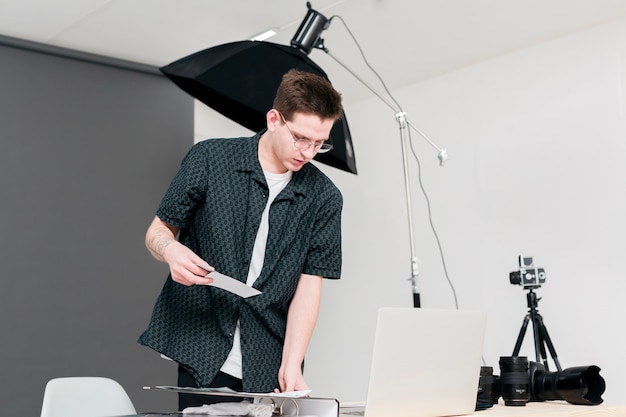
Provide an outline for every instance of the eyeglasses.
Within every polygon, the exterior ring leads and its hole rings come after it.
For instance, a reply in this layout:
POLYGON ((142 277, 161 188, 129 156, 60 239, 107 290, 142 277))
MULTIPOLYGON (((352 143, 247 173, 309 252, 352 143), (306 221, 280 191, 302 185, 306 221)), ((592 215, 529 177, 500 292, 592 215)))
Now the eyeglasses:
MULTIPOLYGON (((320 143, 316 143, 306 138, 297 138, 293 133, 289 127, 283 114, 280 111, 279 113, 284 124, 287 128, 291 135, 294 141, 294 147, 300 150, 306 150, 313 146, 316 152, 322 154, 331 151, 333 148, 333 144, 324 142, 320 143)), ((329 137, 328 141, 331 141, 331 138, 329 137)))

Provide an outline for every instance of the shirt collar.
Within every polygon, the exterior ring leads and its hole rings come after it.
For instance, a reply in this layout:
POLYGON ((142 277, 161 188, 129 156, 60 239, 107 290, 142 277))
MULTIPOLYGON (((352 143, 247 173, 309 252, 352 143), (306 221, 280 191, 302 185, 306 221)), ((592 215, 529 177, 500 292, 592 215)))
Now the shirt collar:
MULTIPOLYGON (((254 179, 261 181, 265 184, 265 179, 258 157, 258 146, 260 138, 268 129, 264 129, 248 139, 243 138, 243 143, 241 151, 241 157, 237 169, 238 171, 251 173, 254 179)), ((302 167, 299 171, 293 173, 293 177, 287 186, 284 191, 290 191, 293 195, 298 194, 306 195, 306 180, 309 176, 309 170, 312 168, 308 166, 310 162, 302 167)))

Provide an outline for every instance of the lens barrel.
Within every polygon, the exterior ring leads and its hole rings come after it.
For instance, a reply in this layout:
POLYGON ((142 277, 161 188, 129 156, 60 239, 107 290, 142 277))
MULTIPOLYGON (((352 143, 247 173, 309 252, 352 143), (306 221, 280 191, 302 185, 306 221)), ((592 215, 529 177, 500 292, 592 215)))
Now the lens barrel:
POLYGON ((532 401, 556 400, 564 400, 572 404, 581 405, 597 405, 603 402, 601 396, 604 392, 606 387, 604 379, 599 375, 600 367, 593 365, 568 368, 562 371, 556 372, 548 372, 542 364, 531 362, 529 370, 531 383, 530 392, 530 397, 532 401))
POLYGON ((514 285, 521 285, 522 280, 520 271, 512 271, 514 272, 510 272, 510 283, 514 285))
POLYGON ((502 396, 506 406, 525 406, 528 401, 530 396, 529 389, 529 363, 527 357, 519 356, 501 356, 499 362, 501 374, 500 378, 502 390, 502 396))

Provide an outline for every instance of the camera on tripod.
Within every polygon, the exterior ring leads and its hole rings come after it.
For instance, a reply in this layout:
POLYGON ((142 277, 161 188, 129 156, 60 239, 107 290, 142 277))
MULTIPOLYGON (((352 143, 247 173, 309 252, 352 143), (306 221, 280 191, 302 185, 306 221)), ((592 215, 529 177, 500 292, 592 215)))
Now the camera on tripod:
POLYGON ((545 270, 542 268, 535 268, 532 257, 524 257, 519 254, 519 270, 510 273, 510 283, 514 285, 521 285, 525 288, 539 288, 546 280, 545 270))
POLYGON ((476 410, 488 408, 496 404, 500 395, 506 406, 523 406, 530 401, 564 400, 572 404, 583 405, 597 405, 603 402, 601 397, 606 387, 604 378, 599 374, 600 369, 597 365, 573 367, 562 369, 542 316, 538 313, 538 303, 540 299, 534 289, 539 288, 546 280, 545 270, 534 266, 533 258, 519 255, 519 271, 510 272, 510 284, 521 285, 528 290, 527 297, 528 312, 525 316, 511 356, 501 356, 499 362, 501 375, 493 375, 493 367, 481 367, 476 406, 476 410), (529 361, 528 357, 519 355, 529 323, 533 326, 534 343, 536 362, 529 361), (547 352, 548 350, 557 368, 557 372, 549 372, 547 352))

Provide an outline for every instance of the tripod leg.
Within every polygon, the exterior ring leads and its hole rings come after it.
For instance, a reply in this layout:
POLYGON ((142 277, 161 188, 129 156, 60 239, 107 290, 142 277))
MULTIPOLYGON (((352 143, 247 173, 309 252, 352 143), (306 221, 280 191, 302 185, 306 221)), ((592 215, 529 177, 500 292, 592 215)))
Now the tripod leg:
POLYGON ((530 319, 530 315, 528 313, 524 318, 522 326, 518 335, 518 336, 513 352, 512 356, 516 357, 517 355, 518 357, 521 347, 528 325, 530 319))
MULTIPOLYGON (((562 369, 558 359, 556 351, 550 338, 546 327, 544 323, 541 315, 537 315, 536 322, 540 330, 541 335, 543 342, 547 347, 556 366, 558 371, 562 371, 562 369)), ((544 359, 545 357, 545 349, 544 351, 544 359)), ((547 364, 546 362, 546 370, 547 368, 547 364)))
POLYGON ((548 362, 545 348, 541 324, 542 324, 540 315, 535 313, 536 314, 532 314, 533 328, 535 346, 536 360, 538 364, 541 360, 547 369, 545 370, 549 370, 549 366, 548 362))

